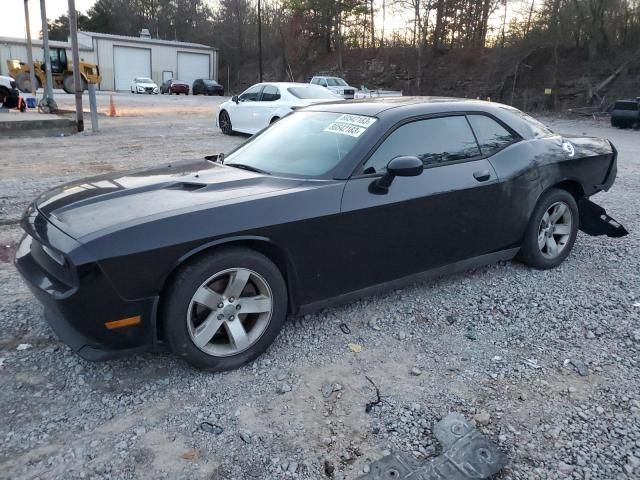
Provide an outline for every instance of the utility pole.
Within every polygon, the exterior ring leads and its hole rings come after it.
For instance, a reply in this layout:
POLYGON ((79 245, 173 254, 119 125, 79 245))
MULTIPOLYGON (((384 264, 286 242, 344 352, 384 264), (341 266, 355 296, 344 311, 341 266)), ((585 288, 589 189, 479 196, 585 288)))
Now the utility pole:
POLYGON ((37 88, 34 63, 33 61, 32 44, 29 15, 28 0, 24 0, 25 20, 26 24, 27 42, 27 58, 30 68, 30 73, 31 93, 35 96, 37 88))
POLYGON ((263 82, 263 75, 262 54, 262 38, 261 31, 262 33, 261 16, 261 0, 258 0, 257 4, 258 12, 258 43, 259 65, 259 82, 263 82))
POLYGON ((82 101, 83 88, 80 74, 78 42, 77 37, 77 15, 75 5, 75 0, 68 0, 68 5, 69 11, 68 16, 72 50, 74 87, 75 95, 76 117, 77 128, 78 132, 82 132, 84 128, 82 101))
POLYGON ((49 47, 48 25, 47 24, 45 0, 40 0, 41 19, 42 25, 43 39, 44 57, 46 76, 45 98, 43 103, 48 107, 51 112, 57 110, 57 106, 54 100, 53 91, 53 85, 50 54, 49 47))

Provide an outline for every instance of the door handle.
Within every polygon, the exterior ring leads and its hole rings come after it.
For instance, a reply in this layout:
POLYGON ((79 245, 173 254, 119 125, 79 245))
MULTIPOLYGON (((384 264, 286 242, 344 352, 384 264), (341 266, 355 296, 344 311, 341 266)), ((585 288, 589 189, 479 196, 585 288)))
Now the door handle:
POLYGON ((473 173, 474 178, 478 181, 481 182, 487 181, 491 178, 491 174, 490 171, 486 170, 484 171, 477 171, 473 173))

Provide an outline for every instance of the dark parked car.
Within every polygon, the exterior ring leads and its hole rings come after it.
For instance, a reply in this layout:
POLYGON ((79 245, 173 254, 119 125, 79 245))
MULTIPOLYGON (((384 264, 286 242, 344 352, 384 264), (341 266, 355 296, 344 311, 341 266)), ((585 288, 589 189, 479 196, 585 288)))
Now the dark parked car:
POLYGON ((611 125, 615 127, 628 128, 640 128, 640 97, 633 99, 620 100, 616 101, 611 112, 611 125))
POLYGON ((172 79, 166 81, 162 84, 159 91, 163 94, 167 93, 172 94, 183 94, 188 95, 190 88, 188 83, 178 80, 172 79))
POLYGON ((20 220, 26 233, 16 254, 15 265, 45 308, 45 317, 61 338, 85 359, 99 360, 130 352, 168 348, 197 367, 213 370, 233 369, 254 359, 274 341, 288 314, 300 314, 413 281, 516 257, 537 269, 555 268, 570 254, 579 228, 591 235, 623 236, 627 232, 588 197, 611 187, 616 176, 616 150, 607 139, 559 136, 519 110, 495 103, 437 98, 404 97, 317 105, 295 111, 255 135, 221 160, 220 156, 152 170, 110 174, 61 186, 38 197, 20 220))
POLYGON ((194 81, 192 88, 193 95, 203 94, 204 95, 215 95, 224 96, 224 87, 214 80, 204 79, 198 79, 194 81))

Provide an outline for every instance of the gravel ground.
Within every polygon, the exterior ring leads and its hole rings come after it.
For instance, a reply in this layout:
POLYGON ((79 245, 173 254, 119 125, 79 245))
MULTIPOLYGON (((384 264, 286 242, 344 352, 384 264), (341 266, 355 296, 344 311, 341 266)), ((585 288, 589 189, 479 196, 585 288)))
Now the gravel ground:
POLYGON ((498 477, 504 479, 631 479, 640 477, 640 236, 640 180, 640 133, 613 129, 598 121, 545 119, 557 131, 610 137, 620 151, 618 180, 611 191, 595 198, 632 233, 618 240, 580 235, 570 258, 556 270, 541 272, 511 261, 418 285, 291 320, 268 352, 253 364, 226 374, 202 374, 167 354, 151 354, 103 363, 86 363, 61 343, 43 321, 41 309, 8 261, 20 233, 14 221, 36 193, 72 178, 128 167, 159 164, 226 150, 243 139, 222 137, 212 124, 215 99, 198 100, 191 97, 134 97, 119 94, 115 99, 125 117, 101 119, 101 133, 64 138, 2 141, 0 155, 0 478, 31 479, 109 478, 114 479, 299 479, 356 478, 375 459, 392 450, 408 451, 423 461, 440 452, 431 431, 434 423, 449 412, 461 412, 502 447, 511 461, 498 477), (365 405, 376 400, 376 385, 382 400, 365 413, 365 405), (356 354, 349 344, 363 347, 356 354))

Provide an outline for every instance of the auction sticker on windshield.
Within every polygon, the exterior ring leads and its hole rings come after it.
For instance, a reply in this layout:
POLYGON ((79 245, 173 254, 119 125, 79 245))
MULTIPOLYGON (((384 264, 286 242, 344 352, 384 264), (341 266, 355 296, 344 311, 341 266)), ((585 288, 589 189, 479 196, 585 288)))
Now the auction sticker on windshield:
POLYGON ((377 120, 371 117, 357 115, 343 114, 326 128, 324 131, 351 136, 357 138, 377 120))

